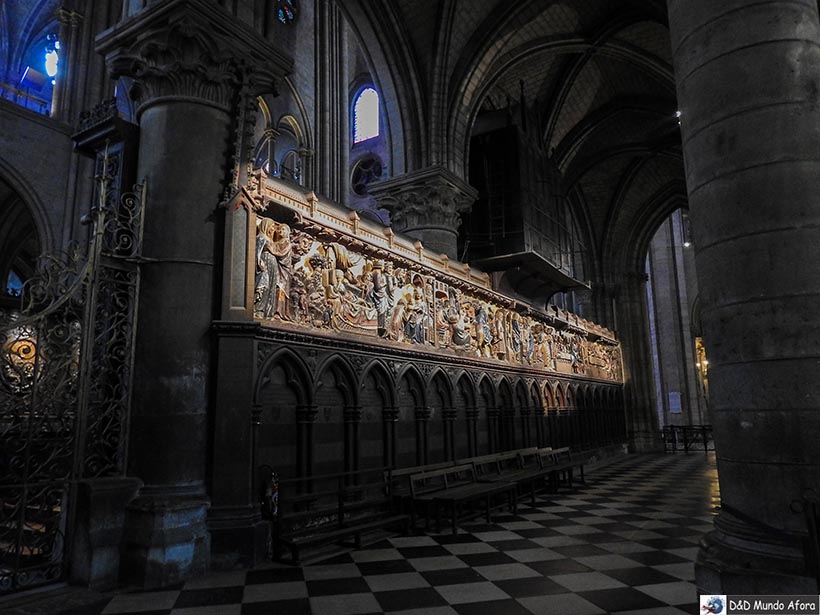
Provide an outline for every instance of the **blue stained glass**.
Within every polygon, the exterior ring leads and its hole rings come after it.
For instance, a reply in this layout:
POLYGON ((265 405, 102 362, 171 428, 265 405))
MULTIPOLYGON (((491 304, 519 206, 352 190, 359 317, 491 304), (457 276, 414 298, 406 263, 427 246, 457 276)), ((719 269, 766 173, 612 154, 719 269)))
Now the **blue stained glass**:
POLYGON ((16 272, 13 270, 9 272, 8 278, 6 284, 6 293, 11 296, 15 296, 16 297, 22 295, 23 283, 19 277, 16 272))

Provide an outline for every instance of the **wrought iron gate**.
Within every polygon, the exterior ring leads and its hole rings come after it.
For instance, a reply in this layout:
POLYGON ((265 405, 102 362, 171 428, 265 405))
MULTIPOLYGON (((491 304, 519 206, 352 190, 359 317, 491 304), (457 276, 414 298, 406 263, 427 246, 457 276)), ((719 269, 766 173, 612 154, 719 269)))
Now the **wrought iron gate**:
POLYGON ((0 309, 0 594, 62 579, 66 571, 66 555, 70 552, 73 506, 77 481, 123 474, 124 468, 139 276, 138 259, 141 251, 144 191, 141 185, 122 197, 110 187, 117 174, 118 159, 105 153, 97 162, 98 202, 87 218, 91 231, 85 255, 78 244, 72 244, 66 253, 41 257, 36 276, 25 283, 20 309, 0 309))

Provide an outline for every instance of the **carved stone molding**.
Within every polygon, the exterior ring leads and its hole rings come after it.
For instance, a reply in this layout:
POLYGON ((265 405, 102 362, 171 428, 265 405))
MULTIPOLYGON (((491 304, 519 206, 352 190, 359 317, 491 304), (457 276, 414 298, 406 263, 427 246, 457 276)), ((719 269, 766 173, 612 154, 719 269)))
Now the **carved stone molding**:
POLYGON ((458 412, 456 408, 442 408, 442 420, 449 421, 455 421, 458 416, 458 412))
POLYGON ((83 15, 77 12, 60 8, 56 13, 58 20, 61 24, 67 25, 73 28, 77 28, 83 19, 83 15))
POLYGON ((128 76, 135 80, 130 95, 138 104, 138 114, 149 104, 169 97, 201 101, 229 110, 241 84, 251 82, 257 92, 272 91, 276 80, 280 79, 290 70, 292 62, 279 53, 254 31, 213 3, 202 0, 173 0, 152 6, 97 37, 97 51, 104 54, 112 77, 128 76))
POLYGON ((314 406, 297 406, 296 411, 296 423, 314 423, 318 416, 318 409, 314 406))
POLYGON ((349 423, 357 423, 361 422, 363 414, 361 407, 357 406, 353 407, 345 407, 343 413, 343 418, 344 422, 349 423))
POLYGON ((441 167, 433 167, 369 185, 368 189, 380 206, 390 211, 392 225, 398 230, 410 234, 414 231, 424 229, 432 229, 456 232, 461 222, 461 213, 468 210, 477 197, 477 191, 460 178, 441 167))

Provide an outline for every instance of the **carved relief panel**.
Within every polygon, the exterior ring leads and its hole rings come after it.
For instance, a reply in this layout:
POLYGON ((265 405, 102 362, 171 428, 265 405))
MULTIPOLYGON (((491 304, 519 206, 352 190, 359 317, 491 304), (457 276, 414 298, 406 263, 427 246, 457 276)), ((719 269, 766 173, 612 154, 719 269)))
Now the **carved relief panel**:
POLYGON ((572 314, 559 321, 515 310, 494 299, 492 292, 446 276, 430 268, 345 236, 297 215, 293 226, 261 215, 257 221, 255 248, 256 261, 254 305, 254 316, 275 326, 313 329, 342 335, 349 339, 373 340, 408 347, 421 352, 451 353, 455 355, 615 381, 621 380, 620 351, 616 342, 591 335, 572 314))

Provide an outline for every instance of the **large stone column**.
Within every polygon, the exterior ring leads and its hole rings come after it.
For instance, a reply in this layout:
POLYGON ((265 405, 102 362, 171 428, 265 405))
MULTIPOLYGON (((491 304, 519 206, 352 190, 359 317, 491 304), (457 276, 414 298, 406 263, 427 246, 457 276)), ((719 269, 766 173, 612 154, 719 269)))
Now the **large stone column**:
MULTIPOLYGON (((646 300, 647 275, 641 272, 627 272, 620 275, 618 313, 619 331, 623 352, 624 369, 626 373, 624 395, 628 409, 628 424, 622 427, 613 421, 613 426, 618 428, 618 435, 626 428, 632 451, 638 452, 657 451, 661 449, 658 418, 652 402, 652 360, 646 326, 648 319, 646 300)), ((615 440, 619 436, 612 435, 615 440)))
POLYGON ((471 207, 477 196, 477 191, 462 180, 442 167, 432 167, 373 184, 367 187, 379 205, 390 212, 392 226, 398 231, 420 240, 426 248, 438 253, 445 254, 452 259, 458 259, 457 248, 458 230, 461 223, 461 214, 471 207))
POLYGON ((122 568, 126 580, 146 587, 167 585, 205 571, 209 564, 210 540, 205 521, 209 504, 206 484, 212 380, 211 324, 218 307, 217 247, 221 247, 218 207, 224 192, 230 155, 232 124, 239 86, 245 76, 239 59, 265 55, 262 43, 251 49, 255 39, 214 2, 204 0, 176 0, 152 5, 99 36, 97 42, 114 77, 126 75, 136 79, 131 94, 137 101, 140 130, 139 177, 146 178, 147 200, 134 373, 128 472, 145 483, 128 510, 122 568))
POLYGON ((805 570, 800 539, 806 535, 806 518, 792 510, 803 496, 820 493, 820 305, 820 29, 816 1, 706 0, 668 0, 686 168, 705 340, 710 356, 710 393, 723 507, 713 530, 703 542, 697 565, 697 581, 701 591, 735 594, 818 593, 812 573, 805 570))

